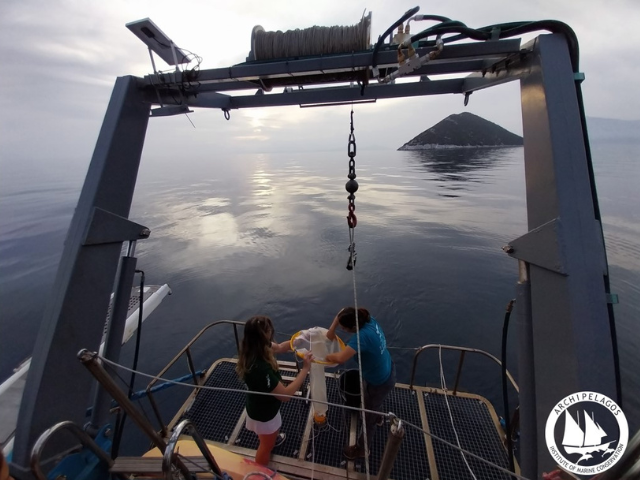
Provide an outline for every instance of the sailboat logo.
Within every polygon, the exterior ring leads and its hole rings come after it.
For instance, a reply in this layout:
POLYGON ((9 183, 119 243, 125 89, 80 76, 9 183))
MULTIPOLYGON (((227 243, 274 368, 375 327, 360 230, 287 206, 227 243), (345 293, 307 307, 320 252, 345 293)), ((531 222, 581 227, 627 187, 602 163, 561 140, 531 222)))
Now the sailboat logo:
POLYGON ((611 468, 622 456, 627 446, 629 432, 626 418, 621 408, 611 398, 596 392, 584 391, 567 396, 556 404, 548 417, 545 430, 545 437, 548 449, 555 463, 564 470, 576 474, 597 474, 611 468))
POLYGON ((601 452, 603 457, 612 454, 615 450, 609 446, 616 441, 614 440, 603 442, 601 440, 608 435, 594 419, 587 414, 586 410, 581 411, 584 416, 583 429, 579 424, 579 415, 576 421, 568 410, 565 410, 565 426, 562 444, 567 454, 581 454, 581 457, 574 463, 579 463, 593 458, 592 453, 601 452))

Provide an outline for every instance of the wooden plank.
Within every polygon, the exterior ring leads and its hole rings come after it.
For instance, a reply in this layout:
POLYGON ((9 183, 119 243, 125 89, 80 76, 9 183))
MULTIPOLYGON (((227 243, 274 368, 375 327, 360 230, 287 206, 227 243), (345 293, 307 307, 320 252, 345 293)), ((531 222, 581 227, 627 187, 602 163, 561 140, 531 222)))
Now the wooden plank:
MULTIPOLYGON (((358 414, 351 410, 350 421, 349 441, 349 445, 354 445, 357 441, 357 432, 358 418, 358 414)), ((350 459, 347 463, 347 470, 350 472, 355 472, 355 461, 350 459)))
MULTIPOLYGON (((435 453, 433 447, 432 437, 430 435, 424 434, 427 454, 431 476, 430 475, 431 480, 439 480, 439 475, 435 458, 435 453)), ((423 427, 425 431, 431 433, 430 431, 426 408, 424 401, 424 396, 423 392, 419 391, 415 393, 418 395, 418 404, 423 427)))
POLYGON ((301 460, 305 460, 306 452, 310 440, 310 436, 313 431, 313 408, 310 408, 309 410, 302 443, 298 458, 301 460))
MULTIPOLYGON (((120 473, 147 476, 162 475, 162 457, 119 457, 114 460, 114 463, 110 469, 110 473, 120 473)), ((182 457, 185 464, 190 470, 195 466, 201 470, 193 473, 203 472, 202 473, 208 472, 208 464, 201 455, 200 457, 182 457)))
POLYGON ((247 417, 246 408, 245 408, 238 421, 232 433, 231 434, 227 443, 231 445, 235 444, 236 440, 243 428, 245 421, 247 417))
MULTIPOLYGON (((276 467, 277 471, 285 475, 288 473, 309 477, 312 470, 311 466, 312 462, 309 462, 298 459, 277 455, 273 455, 271 464, 276 467)), ((314 478, 319 479, 327 478, 328 479, 334 478, 345 479, 366 480, 366 475, 355 472, 348 472, 343 469, 317 464, 313 465, 314 478)), ((255 451, 244 447, 225 445, 218 442, 207 442, 216 445, 227 450, 253 459, 255 455, 255 451)))

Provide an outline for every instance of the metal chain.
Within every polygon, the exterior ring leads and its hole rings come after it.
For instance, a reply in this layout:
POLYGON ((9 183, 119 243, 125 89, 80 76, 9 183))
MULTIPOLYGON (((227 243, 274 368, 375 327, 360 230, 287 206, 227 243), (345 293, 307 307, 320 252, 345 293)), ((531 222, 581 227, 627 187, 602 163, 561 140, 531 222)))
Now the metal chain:
POLYGON ((358 184, 356 180, 355 166, 356 146, 356 142, 354 133, 353 116, 353 108, 351 114, 350 133, 348 141, 349 170, 348 177, 349 179, 345 186, 346 191, 349 193, 348 200, 348 210, 347 221, 349 228, 350 243, 348 248, 349 254, 349 258, 347 266, 347 270, 352 270, 356 262, 356 257, 354 237, 354 230, 357 225, 357 218, 355 212, 355 193, 358 189, 358 184))

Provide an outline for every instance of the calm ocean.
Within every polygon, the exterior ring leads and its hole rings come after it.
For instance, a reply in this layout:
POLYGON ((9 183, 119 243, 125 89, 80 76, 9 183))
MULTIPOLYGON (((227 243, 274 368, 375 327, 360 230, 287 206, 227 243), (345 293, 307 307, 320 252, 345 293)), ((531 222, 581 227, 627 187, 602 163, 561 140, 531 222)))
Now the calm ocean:
MULTIPOLYGON (((256 154, 181 159, 143 158, 131 219, 152 229, 151 237, 137 246, 138 266, 146 272, 147 284, 168 283, 173 292, 144 325, 139 369, 156 374, 201 327, 217 319, 243 320, 256 313, 271 315, 282 340, 297 330, 314 325, 328 326, 336 311, 354 301, 352 277, 347 270, 346 180, 347 160, 345 152, 318 152, 314 153, 256 154)), ((523 152, 522 148, 425 152, 358 151, 356 166, 360 188, 357 194, 357 304, 368 307, 384 328, 393 353, 401 382, 408 382, 413 347, 433 342, 481 348, 499 356, 504 308, 514 294, 518 264, 500 251, 502 246, 526 232, 523 152)), ((30 353, 86 168, 76 169, 44 164, 10 165, 4 160, 0 182, 0 380, 10 375, 12 368, 30 353)), ((640 427, 640 328, 640 231, 638 145, 595 144, 593 151, 613 292, 620 296, 616 311, 626 413, 633 433, 640 427)), ((500 370, 491 362, 468 358, 460 387, 486 395, 500 412, 500 370)), ((221 331, 206 338, 195 353, 202 361, 236 353, 232 333, 221 331)), ((420 381, 437 381, 437 353, 422 356, 420 381)), ((452 382, 458 357, 445 355, 447 377, 452 382)), ((515 335, 511 336, 509 363, 517 377, 515 335)), ((124 348, 123 363, 131 363, 133 342, 124 348)), ((163 408, 170 409, 179 402, 165 394, 163 408)))

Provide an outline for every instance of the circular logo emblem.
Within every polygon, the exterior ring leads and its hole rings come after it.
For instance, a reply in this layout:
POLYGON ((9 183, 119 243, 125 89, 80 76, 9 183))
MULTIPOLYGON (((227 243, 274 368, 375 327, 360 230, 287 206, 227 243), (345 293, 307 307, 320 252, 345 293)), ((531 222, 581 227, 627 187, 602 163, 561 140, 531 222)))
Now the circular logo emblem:
POLYGON ((628 438, 628 424, 622 409, 612 400, 606 396, 596 392, 584 391, 567 396, 556 405, 550 414, 546 423, 545 436, 549 451, 556 462, 562 469, 575 474, 596 474, 611 468, 622 456, 627 446, 628 438))

